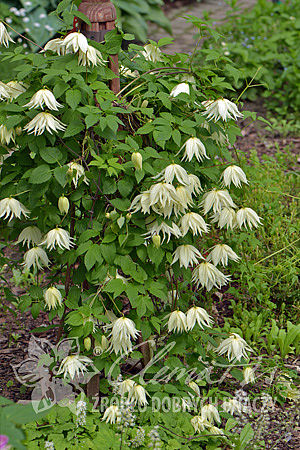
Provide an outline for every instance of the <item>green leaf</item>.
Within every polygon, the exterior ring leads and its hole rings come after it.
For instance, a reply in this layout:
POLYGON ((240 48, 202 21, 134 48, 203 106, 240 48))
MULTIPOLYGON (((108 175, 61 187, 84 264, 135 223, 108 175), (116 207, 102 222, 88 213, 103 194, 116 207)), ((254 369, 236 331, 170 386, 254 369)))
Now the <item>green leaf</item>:
POLYGON ((64 134, 64 138, 74 136, 78 134, 84 130, 84 126, 82 122, 80 120, 76 119, 76 120, 71 122, 68 126, 64 134))
POLYGON ((81 92, 77 89, 71 89, 66 92, 66 101, 70 107, 74 110, 76 109, 81 100, 81 92))
POLYGON ((86 253, 84 258, 84 262, 87 269, 88 270, 89 270, 94 266, 97 261, 101 263, 103 260, 101 255, 100 246, 96 244, 93 244, 86 253))
POLYGON ((76 17, 77 17, 82 21, 86 23, 86 24, 90 26, 92 25, 90 21, 86 15, 80 11, 75 11, 77 12, 72 12, 72 14, 76 17))
POLYGON ((29 182, 33 184, 41 184, 47 182, 51 177, 52 176, 50 168, 48 165, 41 165, 32 170, 29 180, 29 182))
POLYGON ((43 160, 48 163, 51 164, 57 163, 58 161, 62 159, 62 152, 59 150, 60 149, 47 147, 48 148, 44 148, 40 149, 40 155, 43 160))
POLYGON ((66 185, 67 181, 67 177, 66 177, 68 169, 68 166, 63 166, 61 167, 56 167, 54 170, 54 176, 55 178, 62 187, 63 187, 66 185))

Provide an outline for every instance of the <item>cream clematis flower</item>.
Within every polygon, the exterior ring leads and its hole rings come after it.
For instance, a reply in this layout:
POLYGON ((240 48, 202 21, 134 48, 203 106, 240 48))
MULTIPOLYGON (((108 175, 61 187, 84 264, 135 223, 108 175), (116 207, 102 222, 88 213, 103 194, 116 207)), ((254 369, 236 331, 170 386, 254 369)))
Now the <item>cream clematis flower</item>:
POLYGON ((204 286, 209 292, 213 287, 217 287, 219 289, 224 285, 225 285, 230 281, 230 277, 225 275, 221 272, 212 264, 208 262, 203 262, 198 265, 193 271, 192 276, 192 281, 196 283, 198 287, 201 284, 203 288, 204 286))
POLYGON ((28 244, 27 245, 28 249, 31 243, 32 243, 37 245, 41 243, 42 239, 42 234, 38 227, 33 226, 29 226, 22 230, 22 231, 19 235, 17 242, 17 243, 21 243, 24 245, 28 244))
POLYGON ((186 316, 182 311, 176 310, 171 313, 169 317, 168 324, 168 331, 170 332, 174 331, 177 332, 181 332, 186 331, 187 327, 187 320, 186 316))
POLYGON ((176 224, 175 222, 172 222, 171 226, 165 223, 166 222, 161 222, 160 224, 156 221, 149 226, 149 231, 144 235, 147 237, 151 237, 156 236, 162 234, 163 238, 161 243, 163 243, 167 236, 167 243, 169 242, 172 235, 176 238, 178 238, 182 236, 182 234, 179 228, 176 224))
POLYGON ((223 266, 223 267, 228 265, 228 259, 232 260, 236 262, 240 259, 236 253, 229 246, 225 244, 216 244, 218 245, 214 246, 212 250, 207 257, 207 261, 212 261, 215 266, 217 266, 220 262, 223 266))
POLYGON ((80 164, 75 162, 71 162, 67 164, 69 168, 68 171, 68 175, 69 173, 72 177, 72 180, 75 187, 76 188, 77 188, 78 182, 81 177, 83 177, 83 182, 88 185, 89 184, 89 180, 86 178, 85 173, 84 167, 80 164))
POLYGON ((57 102, 55 97, 51 91, 47 89, 41 89, 35 93, 29 102, 29 103, 25 104, 24 107, 28 107, 30 109, 35 108, 39 108, 44 109, 44 104, 49 110, 53 110, 58 111, 58 109, 63 107, 64 106, 57 102))
POLYGON ((219 422, 220 424, 221 420, 219 414, 219 413, 216 407, 210 404, 206 405, 204 405, 201 409, 201 418, 205 421, 210 422, 208 423, 213 423, 213 421, 219 422))
POLYGON ((13 100, 17 98, 26 91, 26 87, 25 86, 22 82, 15 81, 11 81, 7 83, 8 88, 9 86, 10 92, 10 100, 13 100))
POLYGON ((140 210, 145 214, 150 214, 150 193, 149 191, 145 191, 134 198, 130 206, 129 211, 132 211, 132 213, 136 213, 140 210))
POLYGON ((207 156, 206 151, 206 149, 204 145, 201 140, 196 137, 190 137, 186 142, 182 148, 186 148, 185 149, 184 155, 181 161, 186 160, 190 162, 193 159, 194 155, 198 162, 202 162, 204 158, 209 159, 211 159, 207 156))
POLYGON ((0 218, 8 219, 9 217, 9 222, 14 218, 16 218, 21 219, 21 215, 24 215, 25 218, 29 217, 29 212, 23 204, 14 198, 10 197, 0 200, 0 218))
POLYGON ((204 194, 203 198, 201 202, 201 206, 203 207, 204 214, 206 214, 212 209, 214 213, 218 213, 221 212, 222 208, 226 207, 230 207, 233 208, 236 206, 233 201, 227 190, 220 190, 214 189, 204 194))
POLYGON ((212 100, 208 100, 201 103, 207 109, 201 114, 206 117, 208 121, 212 119, 216 122, 221 118, 223 121, 227 121, 228 119, 232 119, 236 120, 243 117, 243 114, 240 113, 236 105, 227 99, 222 98, 214 101, 212 100))
POLYGON ((206 310, 200 307, 194 306, 189 309, 187 313, 187 330, 189 330, 193 329, 197 322, 201 329, 203 329, 203 326, 210 327, 213 322, 212 318, 209 315, 206 310))
POLYGON ((223 181, 224 186, 229 187, 231 187, 230 186, 232 182, 236 187, 240 188, 242 187, 241 183, 249 184, 246 176, 243 170, 239 167, 235 165, 231 165, 226 168, 222 174, 221 177, 223 181))
POLYGON ((27 251, 24 256, 24 260, 23 265, 24 265, 26 269, 30 270, 31 266, 35 269, 41 270, 43 266, 44 267, 48 267, 49 263, 49 260, 45 251, 41 248, 36 246, 27 251))
POLYGON ((132 390, 136 383, 132 380, 131 379, 127 379, 125 380, 124 380, 118 384, 118 392, 121 397, 125 396, 125 394, 133 392, 132 391, 132 390))
POLYGON ((189 212, 182 216, 179 223, 180 228, 183 236, 187 234, 189 230, 191 230, 193 234, 193 236, 198 235, 202 236, 202 233, 206 233, 209 231, 208 226, 205 222, 203 218, 198 214, 193 212, 189 212))
POLYGON ((11 88, 4 83, 0 81, 0 100, 6 100, 10 99, 11 95, 11 88))
POLYGON ((147 393, 143 386, 140 385, 135 383, 133 386, 133 387, 129 393, 129 401, 134 403, 135 404, 137 403, 142 406, 148 404, 147 398, 146 397, 147 393))
POLYGON ((106 409, 102 420, 104 421, 105 419, 106 423, 114 424, 120 422, 121 418, 121 412, 118 406, 116 405, 111 405, 106 409))
POLYGON ((70 236, 69 232, 61 228, 57 227, 53 229, 47 233, 44 240, 41 244, 42 245, 46 245, 48 249, 52 250, 56 248, 56 244, 60 249, 65 249, 70 250, 74 245, 74 239, 70 236))
POLYGON ((183 93, 188 94, 189 96, 190 92, 190 87, 188 83, 187 83, 184 82, 177 85, 172 89, 170 93, 170 97, 176 98, 179 95, 183 93))
POLYGON ((243 375, 245 384, 254 383, 255 381, 255 373, 251 366, 247 367, 245 367, 243 371, 243 375))
POLYGON ((67 378, 69 375, 71 379, 74 379, 76 376, 79 377, 81 373, 83 376, 84 374, 87 370, 88 365, 92 363, 91 359, 87 357, 78 355, 70 355, 63 359, 63 360, 57 373, 58 375, 60 374, 64 374, 64 378, 67 378))
POLYGON ((188 174, 190 183, 189 188, 191 192, 191 194, 195 194, 195 195, 199 194, 202 190, 201 184, 199 179, 196 175, 192 174, 188 174))
POLYGON ((247 358, 247 352, 251 352, 253 351, 244 339, 236 333, 231 333, 229 337, 221 342, 216 351, 220 355, 227 353, 227 358, 231 361, 235 359, 239 361, 243 358, 247 358))
POLYGON ((225 227, 228 229, 234 229, 237 225, 236 218, 236 214, 235 210, 231 207, 223 207, 220 212, 214 214, 212 218, 212 222, 215 223, 217 222, 218 225, 221 229, 225 227))
POLYGON ((66 51, 64 43, 64 39, 60 38, 56 38, 47 42, 44 48, 45 49, 40 52, 48 51, 52 51, 58 54, 59 55, 63 55, 67 52, 66 51))
POLYGON ((174 204, 178 204, 178 198, 176 190, 172 184, 162 182, 152 185, 149 190, 149 197, 150 205, 155 212, 162 214, 166 217, 170 217, 174 204))
POLYGON ((241 414, 243 410, 243 406, 241 402, 234 398, 230 398, 222 403, 222 409, 226 412, 232 415, 236 414, 234 413, 241 414))
POLYGON ((58 207, 61 214, 67 214, 69 210, 69 206, 70 206, 68 198, 63 195, 58 199, 58 207))
POLYGON ((131 339, 136 339, 140 333, 136 328, 134 322, 130 319, 123 316, 122 318, 116 319, 110 327, 112 328, 111 335, 110 333, 111 339, 111 344, 110 348, 117 354, 127 354, 132 351, 132 344, 131 339))
POLYGON ((173 254, 173 259, 172 264, 176 263, 178 260, 181 268, 183 265, 186 269, 190 266, 192 266, 199 263, 199 259, 203 259, 202 255, 201 254, 198 249, 191 245, 180 245, 175 251, 173 254))
POLYGON ((87 39, 82 33, 78 32, 72 32, 65 37, 62 44, 65 48, 67 52, 68 51, 75 53, 79 51, 80 50, 84 53, 86 54, 88 50, 88 43, 87 39))
POLYGON ((0 142, 1 144, 8 145, 11 141, 15 142, 15 130, 13 129, 7 129, 7 127, 3 124, 1 124, 0 127, 0 142))
POLYGON ((236 222, 240 229, 241 229, 244 225, 246 229, 248 226, 251 231, 252 227, 257 228, 261 223, 260 219, 261 219, 253 209, 247 207, 239 209, 236 213, 236 222))
POLYGON ((191 420, 191 423, 194 428, 195 432, 201 433, 202 432, 207 428, 210 427, 211 423, 201 417, 202 416, 196 415, 198 416, 194 416, 191 420))
POLYGON ((88 66, 93 65, 91 66, 105 65, 105 62, 102 55, 100 51, 90 45, 89 44, 86 53, 81 50, 79 50, 78 59, 78 64, 84 66, 88 66))
POLYGON ((28 132, 28 134, 40 135, 47 131, 51 134, 54 130, 54 132, 61 131, 65 131, 66 125, 64 124, 50 113, 42 112, 36 115, 23 129, 28 132))
POLYGON ((176 217, 181 213, 185 213, 187 208, 193 205, 193 203, 191 191, 188 187, 184 186, 179 186, 177 187, 176 188, 176 192, 178 200, 178 203, 173 205, 174 209, 174 213, 176 217))
POLYGON ((49 287, 44 294, 44 299, 47 306, 49 310, 57 308, 57 306, 61 306, 62 304, 62 296, 59 290, 58 289, 54 287, 49 287))
POLYGON ((144 46, 144 50, 142 53, 142 54, 145 58, 148 61, 155 62, 153 63, 162 61, 162 53, 158 46, 157 46, 153 44, 148 44, 144 46))
POLYGON ((10 36, 6 29, 5 25, 0 21, 0 44, 5 46, 6 48, 9 47, 9 42, 10 42, 14 43, 13 39, 10 36))
POLYGON ((170 164, 160 173, 156 176, 152 178, 157 179, 159 180, 157 181, 163 181, 166 183, 171 184, 173 181, 175 177, 179 183, 183 185, 188 186, 191 184, 188 174, 184 168, 178 164, 170 164))

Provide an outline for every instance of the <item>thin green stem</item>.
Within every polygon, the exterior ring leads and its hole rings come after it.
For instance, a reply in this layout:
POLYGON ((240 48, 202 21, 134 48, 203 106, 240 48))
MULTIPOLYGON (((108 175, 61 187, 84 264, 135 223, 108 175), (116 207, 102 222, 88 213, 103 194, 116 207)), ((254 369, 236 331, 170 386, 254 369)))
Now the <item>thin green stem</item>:
POLYGON ((259 261, 253 264, 255 265, 259 264, 264 261, 281 252, 285 250, 300 240, 300 238, 297 239, 291 243, 279 250, 275 252, 270 255, 267 256, 259 261))

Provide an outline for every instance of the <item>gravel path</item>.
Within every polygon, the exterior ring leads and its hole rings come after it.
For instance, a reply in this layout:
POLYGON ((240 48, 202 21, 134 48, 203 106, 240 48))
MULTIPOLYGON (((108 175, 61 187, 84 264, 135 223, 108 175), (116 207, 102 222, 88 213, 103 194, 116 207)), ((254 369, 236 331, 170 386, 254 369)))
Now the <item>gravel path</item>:
MULTIPOLYGON (((167 9, 166 14, 172 24, 174 43, 169 46, 164 48, 164 52, 172 54, 182 52, 187 53, 193 50, 195 43, 195 36, 197 29, 192 24, 187 22, 184 18, 188 15, 192 15, 198 17, 203 17, 203 12, 208 12, 216 25, 220 23, 226 19, 226 13, 230 10, 230 6, 227 5, 224 0, 203 0, 203 1, 183 6, 177 6, 174 3, 174 7, 167 9)), ((166 32, 153 26, 151 26, 149 36, 156 41, 166 36, 166 32)), ((244 9, 250 8, 256 4, 256 0, 237 0, 237 6, 244 9)))

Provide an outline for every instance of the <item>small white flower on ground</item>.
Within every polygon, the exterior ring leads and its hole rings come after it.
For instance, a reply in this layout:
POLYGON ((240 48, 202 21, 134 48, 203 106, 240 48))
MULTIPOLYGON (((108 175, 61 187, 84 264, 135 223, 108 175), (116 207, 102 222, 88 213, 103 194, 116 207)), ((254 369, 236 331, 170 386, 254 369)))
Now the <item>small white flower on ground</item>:
POLYGON ((251 368, 253 367, 245 367, 243 371, 243 375, 245 384, 247 384, 255 382, 255 374, 253 369, 251 368))
POLYGON ((49 263, 49 260, 46 253, 42 248, 38 247, 33 247, 33 248, 27 251, 24 256, 24 261, 23 265, 24 265, 26 269, 30 270, 31 266, 35 269, 41 270, 43 266, 44 267, 48 267, 49 263))
POLYGON ((63 39, 63 45, 65 46, 66 50, 67 51, 71 51, 75 53, 79 51, 80 49, 83 53, 87 53, 88 49, 88 43, 87 39, 82 33, 78 32, 73 32, 69 34, 63 39))
POLYGON ((60 210, 61 214, 67 214, 69 210, 69 202, 68 198, 63 195, 64 196, 59 197, 58 204, 59 212, 60 210))
POLYGON ((202 255, 201 254, 198 249, 191 245, 179 245, 173 254, 173 259, 172 264, 177 263, 175 262, 179 261, 180 267, 185 267, 186 269, 190 266, 192 266, 199 263, 199 259, 203 259, 202 255))
POLYGON ((170 332, 174 331, 177 332, 182 332, 186 331, 187 325, 187 320, 186 316, 182 311, 176 310, 171 313, 169 317, 168 324, 168 331, 170 332))
POLYGON ((62 122, 51 114, 45 112, 41 112, 36 115, 23 129, 28 132, 28 134, 40 135, 45 132, 46 129, 51 135, 53 131, 55 132, 60 131, 64 131, 66 127, 62 122))
POLYGON ((181 217, 179 224, 183 237, 187 234, 189 230, 191 230, 193 234, 193 236, 198 235, 202 235, 202 233, 207 233, 208 231, 208 226, 205 222, 203 218, 198 214, 193 212, 189 212, 191 213, 187 213, 181 217))
POLYGON ((236 213, 236 221, 240 229, 241 229, 244 225, 246 229, 248 226, 251 230, 253 226, 254 227, 257 228, 261 223, 260 219, 261 219, 253 209, 247 207, 239 209, 236 213))
POLYGON ((69 168, 68 171, 68 173, 72 176, 72 180, 75 187, 76 188, 77 188, 78 182, 81 177, 83 177, 83 181, 85 184, 89 184, 89 182, 85 175, 85 171, 82 165, 78 163, 74 162, 71 162, 67 164, 69 168))
POLYGON ((180 94, 184 93, 189 95, 190 93, 190 87, 188 83, 180 83, 173 88, 170 93, 170 97, 176 98, 174 97, 176 97, 180 94))
POLYGON ((81 373, 83 376, 84 374, 87 370, 88 367, 92 362, 90 358, 78 355, 70 355, 63 359, 63 360, 57 373, 58 375, 60 374, 64 374, 64 378, 67 378, 69 375, 71 379, 75 379, 75 376, 79 377, 81 373))
POLYGON ((0 21, 0 44, 6 46, 4 47, 9 47, 9 42, 10 42, 14 43, 13 39, 10 36, 6 29, 5 25, 0 21))
POLYGON ((129 401, 134 403, 135 404, 137 403, 142 406, 143 406, 149 403, 148 402, 146 398, 147 393, 143 386, 136 384, 135 383, 132 389, 129 394, 129 401))
POLYGON ((0 143, 6 145, 8 145, 10 142, 11 141, 15 142, 15 130, 13 129, 7 129, 7 128, 4 124, 0 125, 0 143))
POLYGON ((231 183, 233 183, 236 187, 240 188, 242 187, 241 183, 249 184, 246 176, 243 170, 239 167, 235 165, 231 165, 224 170, 221 177, 223 181, 223 183, 226 187, 230 187, 231 183))
POLYGON ((54 95, 50 90, 46 89, 41 89, 34 94, 29 102, 30 103, 25 104, 24 107, 28 107, 30 109, 35 108, 39 108, 44 109, 44 104, 48 109, 58 111, 59 107, 60 108, 64 106, 62 105, 56 101, 56 99, 54 95))
POLYGON ((228 265, 228 259, 232 260, 236 262, 240 259, 236 253, 229 246, 225 244, 216 244, 218 245, 214 246, 212 250, 207 257, 207 261, 212 261, 215 266, 217 266, 220 262, 223 266, 223 267, 228 265))
POLYGON ((222 409, 226 412, 232 415, 236 413, 240 415, 243 409, 243 405, 237 399, 233 398, 232 398, 225 401, 222 404, 222 409))
POLYGON ((9 217, 9 222, 14 218, 22 219, 21 218, 22 213, 26 219, 29 217, 29 212, 23 204, 14 198, 10 197, 9 198, 5 198, 1 200, 0 201, 0 218, 8 219, 9 217))
POLYGON ((125 353, 126 354, 132 351, 132 344, 131 339, 136 339, 140 333, 136 328, 134 322, 130 319, 123 316, 119 319, 115 320, 111 326, 112 327, 111 336, 111 348, 116 354, 120 353, 121 354, 125 353))
POLYGON ((22 82, 15 81, 11 81, 7 83, 8 88, 9 86, 10 92, 10 99, 12 100, 18 98, 22 93, 26 92, 26 88, 22 82))
POLYGON ((152 44, 148 44, 144 46, 144 50, 142 53, 142 54, 145 58, 148 61, 155 62, 153 63, 162 61, 161 52, 161 50, 156 45, 152 44))
POLYGON ((207 109, 201 115, 206 116, 207 120, 213 119, 216 123, 220 118, 224 121, 227 121, 228 119, 232 119, 236 120, 243 117, 243 114, 240 113, 235 103, 233 103, 227 99, 219 99, 214 101, 212 100, 208 100, 201 103, 207 109))
POLYGON ((0 100, 6 99, 10 99, 11 95, 11 89, 4 83, 0 81, 0 100))
POLYGON ((47 306, 49 310, 57 308, 57 306, 61 306, 62 304, 62 297, 61 293, 58 289, 54 287, 49 287, 44 294, 44 299, 47 306))
POLYGON ((102 55, 100 51, 90 45, 88 45, 88 49, 87 49, 86 53, 80 50, 79 51, 78 61, 79 65, 86 66, 88 66, 93 65, 91 66, 105 65, 105 62, 102 55))
POLYGON ((200 193, 202 190, 201 184, 199 179, 196 175, 192 174, 188 174, 190 183, 189 188, 191 191, 191 193, 196 195, 200 193))
POLYGON ((197 415, 198 416, 194 416, 191 420, 191 423, 194 428, 195 432, 201 433, 202 432, 211 425, 208 421, 197 415))
POLYGON ((133 164, 135 169, 140 170, 142 170, 142 166, 143 160, 142 156, 140 152, 133 152, 131 156, 131 160, 133 164))
POLYGON ((200 396, 200 389, 198 385, 198 383, 197 385, 194 381, 190 381, 188 384, 189 387, 199 396, 200 396))
POLYGON ((253 351, 244 339, 236 333, 232 333, 229 337, 221 342, 216 351, 220 355, 227 354, 227 358, 231 361, 236 358, 239 362, 243 358, 248 358, 247 352, 251 352, 253 351))
POLYGON ((61 38, 56 38, 47 42, 45 46, 44 45, 44 50, 41 52, 49 50, 54 52, 58 54, 59 55, 63 55, 66 53, 64 44, 64 40, 61 38))
POLYGON ((192 282, 195 282, 197 286, 201 285, 209 291, 214 287, 216 287, 219 289, 224 285, 225 285, 230 281, 230 277, 225 275, 220 271, 212 264, 208 262, 203 262, 198 265, 193 271, 192 276, 192 282))
POLYGON ((121 418, 121 412, 118 406, 116 405, 111 405, 106 409, 102 420, 105 420, 106 422, 107 423, 114 424, 119 422, 121 418))
POLYGON ((214 189, 204 194, 203 198, 201 202, 201 206, 203 207, 204 214, 206 214, 212 209, 214 213, 220 213, 223 207, 230 207, 234 208, 236 206, 233 201, 228 191, 226 190, 220 190, 214 189))
POLYGON ((234 209, 230 207, 223 207, 221 211, 222 212, 217 213, 213 215, 212 220, 213 223, 217 222, 218 225, 221 229, 225 227, 228 229, 233 229, 237 226, 236 217, 236 213, 234 209))
POLYGON ((152 178, 157 179, 159 180, 157 181, 163 181, 166 183, 171 184, 176 177, 177 181, 183 185, 189 186, 191 182, 190 181, 188 174, 184 168, 178 164, 170 164, 160 173, 156 176, 152 178))
POLYGON ((212 318, 209 315, 206 310, 200 307, 194 306, 189 309, 186 315, 187 315, 187 330, 189 330, 193 329, 196 324, 197 323, 202 330, 204 326, 209 327, 210 327, 213 322, 212 318))
POLYGON ((74 245, 74 239, 70 236, 69 232, 61 228, 57 227, 47 233, 44 240, 41 244, 42 245, 46 245, 48 249, 52 250, 56 248, 56 244, 60 249, 65 249, 70 250, 74 245))
POLYGON ((213 421, 219 422, 220 424, 221 420, 219 414, 219 413, 216 407, 210 404, 206 405, 204 405, 201 409, 201 418, 205 421, 209 421, 207 422, 213 423, 213 421))
POLYGON ((38 245, 41 242, 42 238, 42 234, 38 227, 33 226, 29 226, 22 230, 22 231, 19 235, 17 242, 17 243, 21 243, 24 245, 28 244, 27 245, 28 249, 31 243, 38 245))
POLYGON ((196 161, 201 162, 204 158, 211 159, 207 156, 205 147, 201 140, 196 137, 190 137, 186 142, 182 148, 185 147, 185 151, 182 160, 186 160, 190 162, 194 156, 198 160, 196 161))
POLYGON ((163 238, 161 243, 163 243, 166 237, 167 237, 167 244, 170 240, 171 236, 176 236, 174 237, 178 238, 182 236, 182 234, 179 228, 176 224, 175 222, 172 222, 171 226, 165 223, 166 222, 161 222, 160 224, 156 221, 149 226, 149 230, 145 235, 145 237, 151 237, 162 234, 163 238))

